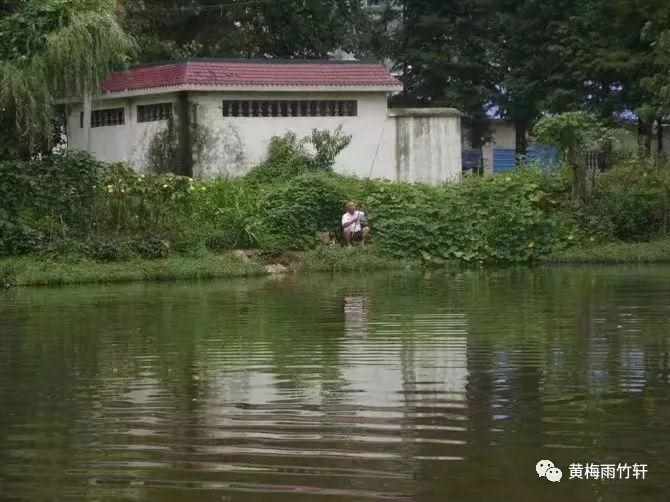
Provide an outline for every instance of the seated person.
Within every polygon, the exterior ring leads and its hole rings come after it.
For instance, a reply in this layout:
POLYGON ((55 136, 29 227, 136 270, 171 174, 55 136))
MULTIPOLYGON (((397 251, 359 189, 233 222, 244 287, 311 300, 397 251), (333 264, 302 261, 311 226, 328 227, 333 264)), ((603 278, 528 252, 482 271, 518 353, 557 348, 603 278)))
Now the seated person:
POLYGON ((356 209, 356 205, 352 202, 348 202, 346 205, 346 211, 342 217, 342 225, 343 233, 346 244, 350 246, 354 242, 360 242, 364 244, 365 241, 369 235, 370 229, 367 223, 367 218, 365 213, 356 209))

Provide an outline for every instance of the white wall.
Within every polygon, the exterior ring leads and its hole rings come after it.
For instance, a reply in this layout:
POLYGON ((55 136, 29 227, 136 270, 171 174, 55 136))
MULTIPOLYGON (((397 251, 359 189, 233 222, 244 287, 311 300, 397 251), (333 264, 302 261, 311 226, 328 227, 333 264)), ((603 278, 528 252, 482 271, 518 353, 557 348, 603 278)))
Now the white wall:
POLYGON ((384 93, 298 93, 205 93, 191 96, 192 101, 198 104, 198 122, 210 128, 216 140, 210 156, 195 166, 196 174, 205 177, 225 175, 237 176, 245 173, 252 167, 265 159, 271 138, 293 132, 299 137, 309 136, 314 128, 332 130, 342 125, 344 133, 352 136, 351 144, 337 157, 335 169, 338 173, 367 177, 395 179, 395 123, 387 115, 387 101, 384 93), (231 100, 258 99, 345 99, 358 101, 358 117, 222 117, 221 104, 224 98, 231 100))
POLYGON ((171 102, 176 104, 176 95, 171 94, 132 99, 98 101, 93 104, 93 110, 116 108, 125 108, 125 125, 97 127, 90 129, 90 145, 85 145, 84 131, 81 127, 80 116, 82 105, 69 106, 68 131, 68 148, 89 151, 99 160, 109 162, 126 162, 133 166, 138 172, 145 172, 147 160, 146 155, 151 141, 157 132, 164 130, 168 122, 164 121, 137 123, 137 105, 171 102))
MULTIPOLYGON (((385 93, 236 93, 205 92, 189 94, 190 102, 198 105, 197 122, 208 129, 213 139, 203 158, 195 161, 194 175, 199 177, 236 176, 244 174, 255 165, 265 159, 270 138, 292 132, 301 137, 310 135, 314 128, 333 130, 342 125, 344 133, 352 136, 351 144, 338 156, 335 169, 339 173, 365 177, 396 179, 396 163, 395 154, 396 134, 395 121, 387 116, 387 101, 385 93), (342 99, 358 101, 358 117, 223 117, 221 107, 223 98, 232 100, 255 99, 342 99)), ((165 127, 166 122, 137 123, 136 116, 137 105, 165 102, 176 102, 176 95, 166 95, 95 102, 93 109, 125 107, 125 125, 91 128, 90 149, 85 145, 79 117, 81 105, 71 107, 68 122, 68 138, 70 148, 91 151, 100 161, 127 161, 139 171, 145 171, 147 161, 146 156, 149 145, 155 133, 165 127)))
MULTIPOLYGON (((352 136, 351 144, 337 157, 335 170, 342 174, 402 181, 434 183, 457 182, 461 177, 461 145, 460 114, 452 109, 400 109, 389 112, 384 92, 354 93, 243 93, 201 92, 189 94, 189 100, 197 109, 197 121, 208 133, 210 140, 202 156, 194 159, 194 176, 204 178, 223 176, 240 176, 265 159, 271 138, 293 132, 299 137, 309 136, 314 128, 332 130, 341 125, 344 133, 352 136), (311 99, 316 100, 341 99, 358 101, 358 115, 354 117, 223 117, 222 99, 235 100, 311 99)), ((146 172, 148 149, 155 134, 166 127, 167 121, 137 123, 137 106, 172 101, 176 114, 177 94, 166 94, 135 98, 94 102, 93 110, 125 107, 125 125, 98 127, 90 129, 90 145, 86 145, 80 122, 81 105, 71 106, 68 123, 68 139, 70 148, 90 151, 99 160, 111 162, 126 161, 140 172, 146 172)))
POLYGON ((401 181, 420 182, 432 184, 438 184, 448 182, 459 182, 462 177, 461 117, 458 111, 446 108, 434 108, 432 109, 397 109, 392 112, 397 121, 397 180, 401 181))

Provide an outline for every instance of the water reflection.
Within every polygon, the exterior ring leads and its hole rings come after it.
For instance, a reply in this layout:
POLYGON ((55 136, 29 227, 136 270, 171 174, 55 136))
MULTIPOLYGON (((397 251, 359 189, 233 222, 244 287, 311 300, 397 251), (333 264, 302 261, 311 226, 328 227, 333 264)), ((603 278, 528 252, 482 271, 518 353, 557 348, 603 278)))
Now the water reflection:
POLYGON ((670 417, 670 331, 670 268, 648 269, 562 269, 464 273, 447 277, 380 276, 324 280, 320 277, 285 280, 15 291, 0 297, 0 495, 3 500, 316 500, 481 500, 493 497, 515 500, 661 500, 669 487, 667 422, 670 417), (643 483, 614 484, 566 482, 550 487, 538 482, 533 468, 539 457, 565 466, 574 461, 649 463, 651 476, 643 483))

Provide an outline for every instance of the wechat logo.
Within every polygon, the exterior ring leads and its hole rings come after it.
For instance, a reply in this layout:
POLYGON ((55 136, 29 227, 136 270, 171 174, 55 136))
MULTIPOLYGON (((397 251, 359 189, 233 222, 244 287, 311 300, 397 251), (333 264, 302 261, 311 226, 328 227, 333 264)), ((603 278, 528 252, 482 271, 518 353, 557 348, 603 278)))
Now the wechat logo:
POLYGON ((561 470, 555 466, 553 462, 549 460, 540 460, 536 465, 536 471, 539 477, 544 477, 548 480, 553 483, 560 482, 563 475, 561 470))

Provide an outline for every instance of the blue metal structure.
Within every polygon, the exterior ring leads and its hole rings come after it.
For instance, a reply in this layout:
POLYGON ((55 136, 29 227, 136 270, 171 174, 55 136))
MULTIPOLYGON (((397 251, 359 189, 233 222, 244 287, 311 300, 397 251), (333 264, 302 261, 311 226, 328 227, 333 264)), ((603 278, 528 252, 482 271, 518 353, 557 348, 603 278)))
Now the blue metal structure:
MULTIPOLYGON (((526 159, 527 162, 536 164, 545 169, 550 169, 560 165, 560 157, 559 152, 555 147, 546 145, 534 145, 528 148, 526 159)), ((518 163, 515 149, 506 149, 494 148, 493 165, 493 173, 498 174, 508 172, 514 169, 518 163)))
POLYGON ((495 148, 493 154, 493 173, 498 174, 508 172, 512 170, 516 167, 516 151, 513 149, 509 149, 495 148))
POLYGON ((480 149, 468 149, 462 151, 462 170, 467 171, 471 170, 475 172, 479 170, 482 164, 482 153, 480 149))

